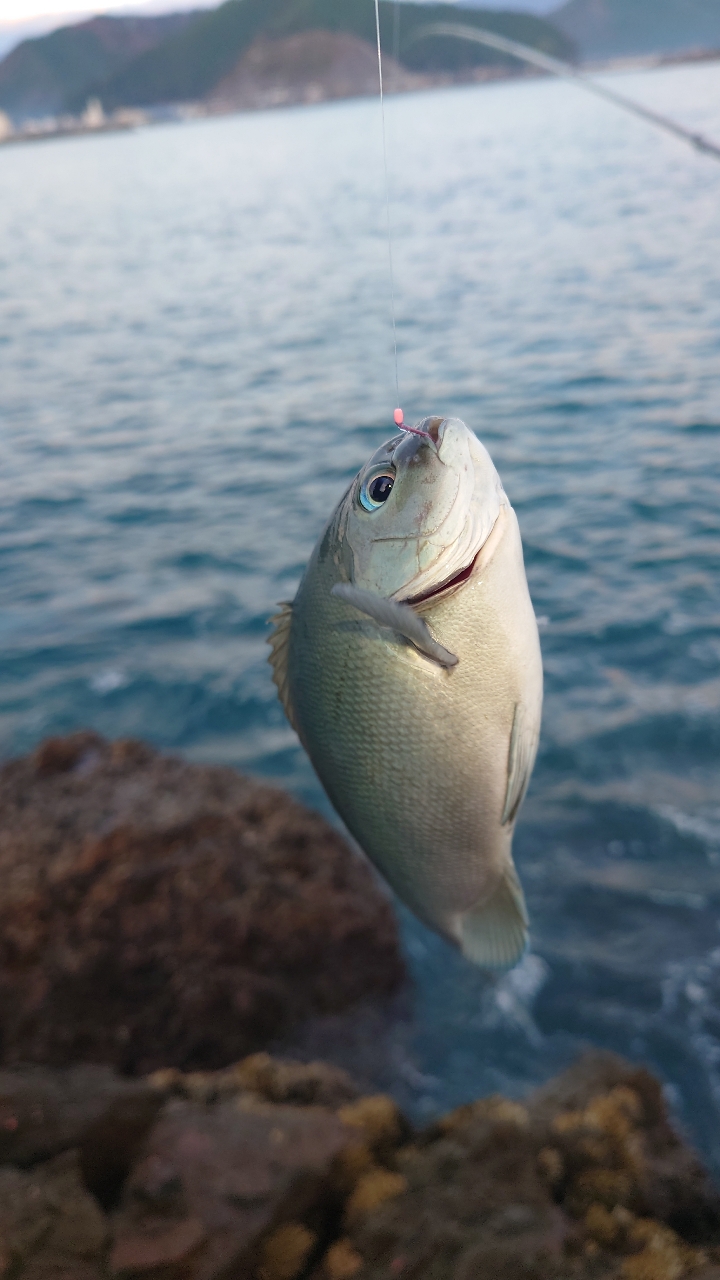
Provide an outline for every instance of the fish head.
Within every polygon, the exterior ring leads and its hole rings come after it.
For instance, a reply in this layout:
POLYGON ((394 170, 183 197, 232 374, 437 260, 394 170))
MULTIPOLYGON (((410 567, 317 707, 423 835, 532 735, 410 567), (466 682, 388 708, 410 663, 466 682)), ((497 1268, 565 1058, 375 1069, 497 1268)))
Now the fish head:
POLYGON ((403 432, 378 449, 353 482, 344 500, 343 539, 350 556, 352 582, 359 587, 396 600, 415 600, 445 587, 472 567, 473 561, 491 533, 502 506, 508 503, 490 455, 472 431, 460 419, 431 417, 418 424, 421 434, 403 432))

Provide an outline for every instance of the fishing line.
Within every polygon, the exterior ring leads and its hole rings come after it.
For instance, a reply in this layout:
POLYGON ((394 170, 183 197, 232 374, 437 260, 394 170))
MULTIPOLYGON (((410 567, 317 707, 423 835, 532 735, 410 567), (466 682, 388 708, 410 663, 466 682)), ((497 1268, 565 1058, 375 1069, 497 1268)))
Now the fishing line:
MULTIPOLYGON (((668 117, 649 109, 589 77, 572 65, 536 49, 482 28, 458 24, 436 23, 422 28, 411 35, 409 43, 433 36, 471 41, 507 54, 556 76, 570 81, 579 87, 614 104, 691 145, 698 151, 720 161, 720 146, 700 133, 686 128, 668 117)), ((396 398, 400 400, 397 333, 387 137, 385 112, 379 0, 374 0, 381 116, 386 219, 396 398)), ((400 17, 399 0, 394 0, 393 44, 395 60, 399 59, 399 39, 400 17)), ((394 422, 399 429, 421 435, 427 434, 405 424, 402 408, 394 410, 394 422)))
MULTIPOLYGON (((390 292, 391 313, 393 337, 396 403, 400 401, 399 384, 397 334, 391 224, 390 197, 384 93, 380 23, 379 0, 375 0, 375 10, 380 102, 381 112, 384 177, 390 292)), ((394 418, 396 425, 403 426, 403 414, 401 409, 395 408, 394 418)))

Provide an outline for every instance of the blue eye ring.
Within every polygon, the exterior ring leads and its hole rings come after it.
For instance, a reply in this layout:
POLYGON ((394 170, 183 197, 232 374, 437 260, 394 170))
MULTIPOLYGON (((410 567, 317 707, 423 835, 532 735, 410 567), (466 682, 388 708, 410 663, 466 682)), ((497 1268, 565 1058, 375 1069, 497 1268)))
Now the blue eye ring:
POLYGON ((371 474, 363 481, 359 491, 359 500, 362 507, 368 512, 374 512, 381 508, 390 496, 395 482, 395 475, 392 470, 385 468, 371 474))

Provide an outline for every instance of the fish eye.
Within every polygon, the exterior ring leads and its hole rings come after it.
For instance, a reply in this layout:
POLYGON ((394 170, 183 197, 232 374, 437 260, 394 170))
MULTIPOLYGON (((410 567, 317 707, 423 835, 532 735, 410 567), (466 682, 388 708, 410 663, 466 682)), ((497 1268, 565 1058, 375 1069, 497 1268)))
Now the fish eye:
POLYGON ((394 475, 388 472, 374 474, 364 481, 360 489, 359 500, 364 509, 370 512, 375 511, 387 501, 394 486, 394 475))

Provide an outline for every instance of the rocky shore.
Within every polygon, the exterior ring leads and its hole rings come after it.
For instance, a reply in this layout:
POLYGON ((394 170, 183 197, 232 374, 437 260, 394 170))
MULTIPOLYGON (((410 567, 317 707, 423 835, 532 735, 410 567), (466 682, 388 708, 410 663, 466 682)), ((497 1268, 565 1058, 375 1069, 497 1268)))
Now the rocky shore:
POLYGON ((386 997, 403 983, 404 973, 392 905, 369 867, 325 821, 280 791, 223 768, 194 766, 133 741, 108 742, 89 732, 47 741, 31 756, 10 762, 0 770, 0 1064, 102 1062, 134 1075, 169 1066, 187 1069, 221 1067, 278 1038, 311 1015, 338 1013, 363 999, 386 997))
POLYGON ((521 1102, 496 1096, 477 1100, 415 1130, 390 1096, 364 1093, 352 1074, 324 1062, 302 1063, 271 1056, 262 1048, 318 1016, 381 1004, 405 981, 392 908, 367 866, 324 821, 276 790, 225 769, 195 767, 134 742, 108 743, 90 732, 52 740, 0 771, 0 1280, 507 1280, 720 1280, 720 1196, 698 1159, 672 1127, 659 1083, 646 1071, 609 1054, 593 1053, 521 1102))
POLYGON ((659 1085, 648 1073, 610 1055, 591 1055, 521 1104, 499 1097, 485 1098, 451 1113, 425 1130, 414 1133, 390 1097, 360 1097, 350 1077, 335 1067, 283 1063, 259 1053, 222 1072, 185 1074, 171 1068, 135 1081, 122 1080, 107 1068, 29 1069, 0 1073, 0 1276, 10 1279, 131 1277, 146 1280, 373 1280, 667 1280, 720 1278, 720 1197, 693 1155, 669 1124, 659 1085))

